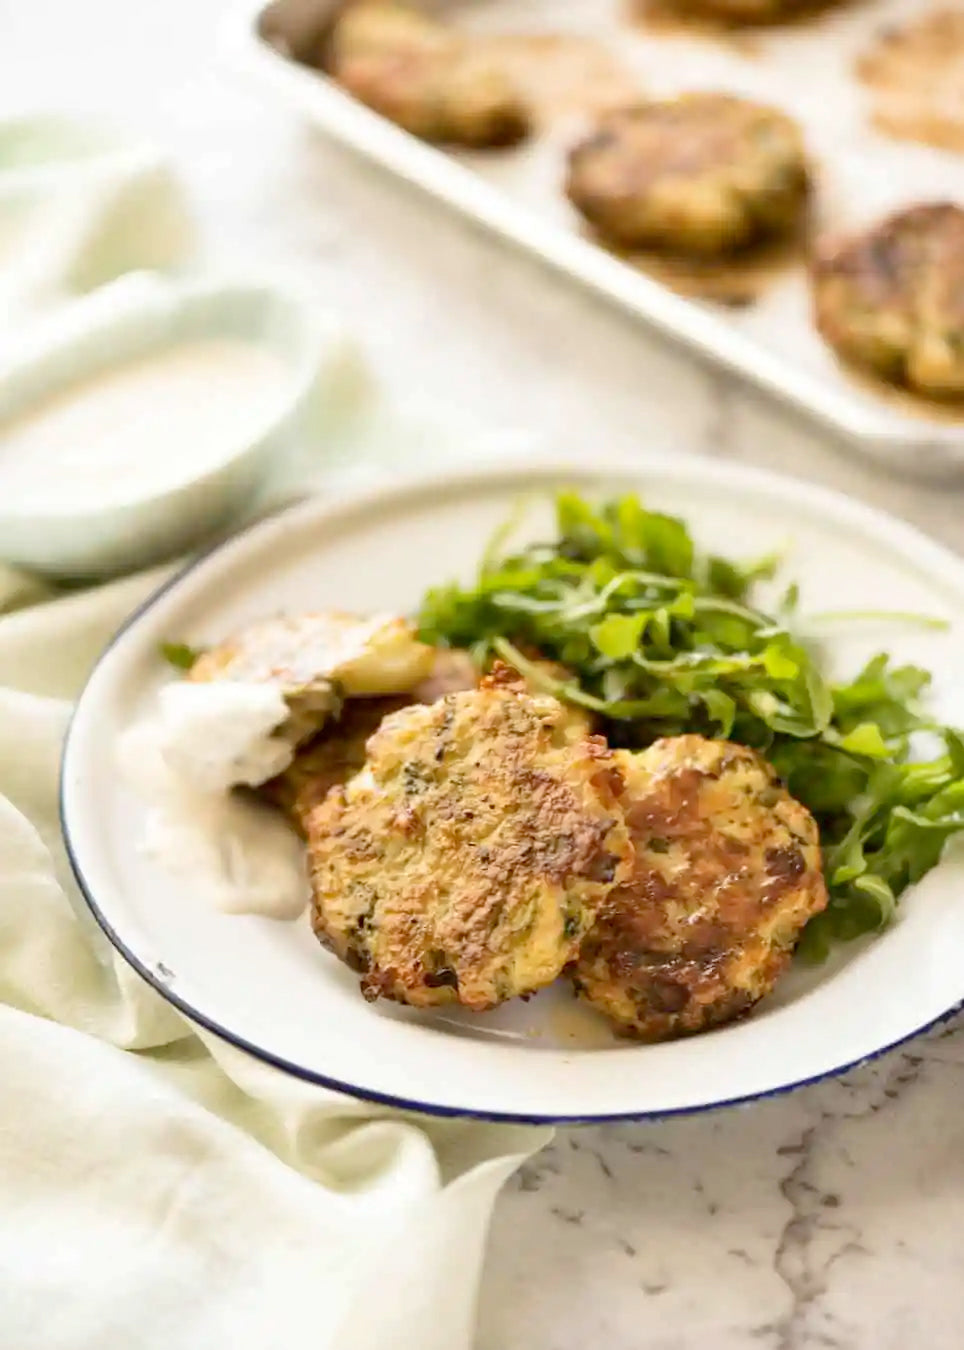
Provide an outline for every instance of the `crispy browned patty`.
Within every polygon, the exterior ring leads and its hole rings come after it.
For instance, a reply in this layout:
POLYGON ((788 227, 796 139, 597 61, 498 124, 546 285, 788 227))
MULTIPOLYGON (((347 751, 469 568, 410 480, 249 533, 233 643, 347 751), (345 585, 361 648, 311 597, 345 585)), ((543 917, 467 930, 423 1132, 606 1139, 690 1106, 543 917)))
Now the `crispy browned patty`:
POLYGON ((409 705, 410 700, 402 696, 395 698, 350 700, 345 704, 340 717, 299 750, 288 767, 281 774, 260 786, 258 794, 284 813, 300 834, 306 835, 308 816, 322 802, 332 788, 345 783, 365 765, 367 741, 387 715, 409 705))
POLYGON ((332 721, 313 739, 299 749, 287 769, 257 789, 260 795, 281 810, 303 836, 306 832, 308 815, 327 795, 331 788, 345 783, 365 765, 367 741, 387 715, 413 703, 430 704, 449 693, 475 687, 479 680, 478 671, 466 653, 460 651, 438 650, 430 674, 417 685, 412 694, 389 698, 350 699, 346 702, 338 719, 332 721))
MULTIPOLYGON (((318 734, 300 746, 286 769, 257 788, 257 794, 283 812, 300 834, 305 835, 307 816, 327 795, 331 788, 345 783, 365 765, 367 741, 388 714, 415 703, 430 704, 450 693, 476 688, 481 674, 466 651, 437 649, 430 673, 407 696, 347 699, 338 715, 332 714, 318 734)), ((542 671, 557 679, 567 675, 563 667, 535 659, 530 666, 536 680, 542 671)), ((588 735, 592 729, 592 719, 580 709, 569 709, 573 724, 581 723, 588 735)), ((526 682, 534 692, 539 692, 538 684, 526 682)))
POLYGON ((817 326, 829 344, 846 359, 893 382, 939 398, 964 396, 964 209, 952 203, 922 204, 894 214, 869 230, 840 242, 827 242, 819 251, 813 267, 813 294, 817 326))
POLYGON ((771 767, 756 753, 739 745, 689 735, 661 740, 641 753, 616 752, 627 786, 622 800, 636 853, 632 877, 611 892, 571 971, 578 991, 626 1033, 649 1041, 703 1030, 742 1014, 769 991, 788 964, 803 925, 827 904, 817 827, 809 812, 785 792, 771 767))
POLYGON ((327 62, 334 78, 361 101, 421 139, 476 147, 501 146, 520 140, 528 131, 529 115, 507 73, 492 56, 476 48, 470 37, 458 34, 425 14, 388 0, 362 0, 346 7, 334 27, 327 62))
POLYGON ((620 244, 704 255, 727 254, 771 236, 792 231, 801 221, 808 194, 807 162, 799 129, 791 119, 777 110, 726 94, 693 93, 671 100, 643 104, 603 115, 592 134, 571 152, 566 190, 571 202, 604 235, 620 244))
POLYGON ((617 799, 621 783, 608 748, 551 696, 530 694, 513 673, 501 668, 474 690, 452 694, 432 705, 409 707, 386 718, 368 743, 367 767, 344 788, 336 788, 307 818, 314 928, 321 941, 362 974, 362 992, 420 1006, 457 1001, 478 1011, 549 984, 574 957, 605 896, 628 872, 632 851, 617 799))
POLYGON ((234 681, 276 686, 285 699, 291 712, 282 734, 297 745, 311 737, 337 711, 344 697, 376 697, 410 692, 432 671, 434 650, 417 640, 413 626, 405 619, 383 615, 365 617, 335 611, 280 616, 253 622, 203 653, 192 666, 187 678, 194 682, 234 681))
POLYGON ((740 23, 769 23, 794 17, 809 10, 826 8, 842 0, 672 0, 672 6, 682 14, 690 14, 740 23))

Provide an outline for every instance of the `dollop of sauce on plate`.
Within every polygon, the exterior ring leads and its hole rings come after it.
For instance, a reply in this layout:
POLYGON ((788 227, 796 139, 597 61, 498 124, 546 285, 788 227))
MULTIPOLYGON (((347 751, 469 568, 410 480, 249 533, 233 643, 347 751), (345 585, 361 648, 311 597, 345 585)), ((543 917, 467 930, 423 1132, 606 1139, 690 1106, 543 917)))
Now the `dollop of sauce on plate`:
POLYGON ((159 690, 156 713, 143 725, 149 728, 161 759, 169 770, 205 792, 223 792, 238 786, 254 787, 283 771, 291 762, 294 750, 288 741, 273 734, 288 718, 289 708, 279 689, 271 684, 227 680, 215 684, 173 683, 159 690))
POLYGON ((303 847, 281 816, 236 789, 258 784, 282 771, 292 759, 292 746, 274 734, 288 716, 288 707, 278 690, 269 686, 226 681, 208 685, 172 684, 160 689, 155 709, 123 733, 118 746, 118 766, 125 780, 149 808, 136 846, 140 852, 207 903, 226 912, 290 920, 303 913, 309 894, 303 847))
POLYGON ((288 375, 282 359, 255 342, 232 339, 200 339, 183 342, 123 363, 59 389, 0 425, 0 491, 5 507, 70 511, 165 490, 213 469, 258 432, 270 417, 280 412, 288 375))

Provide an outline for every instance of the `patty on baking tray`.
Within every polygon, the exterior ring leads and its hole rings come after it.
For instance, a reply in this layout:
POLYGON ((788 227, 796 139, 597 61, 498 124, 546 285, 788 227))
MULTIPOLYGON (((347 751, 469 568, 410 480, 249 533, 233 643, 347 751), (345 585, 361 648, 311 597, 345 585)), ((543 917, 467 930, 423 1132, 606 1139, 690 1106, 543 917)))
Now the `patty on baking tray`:
POLYGON ((709 256, 728 254, 764 239, 792 231, 802 218, 808 195, 808 169, 801 133, 792 119, 779 111, 729 94, 690 93, 674 99, 640 104, 602 115, 592 133, 571 151, 566 189, 571 202, 605 236, 619 244, 709 256))
POLYGON ((361 101, 421 139, 480 148, 512 144, 526 135, 530 118, 509 75, 492 55, 479 48, 470 36, 459 34, 428 16, 390 0, 361 0, 345 7, 335 24, 328 45, 327 66, 334 78, 361 101))
POLYGON ((869 229, 840 241, 827 242, 819 250, 813 266, 813 292, 816 323, 824 338, 842 357, 891 381, 932 397, 964 396, 964 209, 953 203, 921 204, 899 211, 869 229))

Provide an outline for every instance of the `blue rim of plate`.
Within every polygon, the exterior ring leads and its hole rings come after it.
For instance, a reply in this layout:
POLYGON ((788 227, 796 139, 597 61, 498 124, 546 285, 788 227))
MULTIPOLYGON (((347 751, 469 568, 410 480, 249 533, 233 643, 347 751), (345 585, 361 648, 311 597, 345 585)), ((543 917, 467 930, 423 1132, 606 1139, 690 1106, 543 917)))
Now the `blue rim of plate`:
MULTIPOLYGON (((685 1106, 664 1109, 569 1115, 498 1112, 429 1103, 383 1093, 313 1071, 262 1048, 228 1029, 176 993, 130 949, 106 918, 86 881, 70 834, 65 801, 65 772, 75 720, 91 680, 125 634, 157 601, 213 556, 263 523, 303 504, 305 499, 285 503, 196 555, 157 588, 128 615, 97 658, 77 698, 67 727, 61 756, 58 798, 60 823, 66 854, 77 885, 96 923, 114 948, 142 979, 188 1020, 236 1049, 300 1081, 357 1099, 408 1113, 443 1119, 469 1119, 498 1124, 534 1126, 580 1126, 664 1120, 743 1106, 780 1097, 831 1080, 871 1063, 945 1024, 964 1011, 964 998, 907 1034, 867 1054, 816 1074, 755 1093, 685 1106)), ((788 476, 744 466, 727 465, 729 473, 744 484, 797 489, 814 498, 858 508, 869 517, 881 519, 932 550, 954 557, 949 551, 903 521, 832 490, 788 476)), ((492 470, 475 468, 468 471, 394 479, 380 486, 338 496, 331 505, 344 508, 435 483, 440 487, 491 482, 492 470)), ((598 471, 601 483, 609 472, 624 475, 661 467, 659 461, 643 459, 618 465, 606 465, 598 471)), ((493 467, 520 478, 528 471, 554 474, 559 465, 537 460, 522 465, 493 467)), ((696 456, 674 456, 674 467, 685 461, 703 463, 696 456)), ((571 463, 571 472, 585 475, 588 466, 571 463)))

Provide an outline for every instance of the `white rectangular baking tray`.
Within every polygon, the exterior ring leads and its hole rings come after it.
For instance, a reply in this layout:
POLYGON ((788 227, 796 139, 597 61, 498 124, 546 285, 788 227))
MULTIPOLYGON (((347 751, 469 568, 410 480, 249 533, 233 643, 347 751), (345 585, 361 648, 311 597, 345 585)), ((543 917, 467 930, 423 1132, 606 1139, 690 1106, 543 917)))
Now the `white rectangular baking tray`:
MULTIPOLYGON (((739 310, 683 297, 585 238, 560 188, 566 146, 581 128, 563 123, 514 151, 458 154, 424 144, 357 102, 325 76, 293 59, 332 14, 337 0, 243 0, 225 28, 225 48, 233 63, 271 88, 333 137, 644 319, 653 327, 811 416, 864 450, 910 474, 930 477, 964 472, 964 419, 876 389, 842 370, 811 325, 805 268, 791 267, 768 286, 754 304, 739 310)), ((884 137, 874 132, 852 75, 853 60, 884 26, 921 16, 921 0, 865 0, 824 16, 821 22, 755 36, 752 48, 698 37, 648 36, 621 23, 618 0, 482 0, 459 8, 459 19, 487 31, 584 33, 604 42, 638 77, 641 91, 663 96, 688 88, 723 88, 776 103, 800 119, 819 170, 819 225, 846 228, 913 200, 964 198, 964 157, 884 137)))

